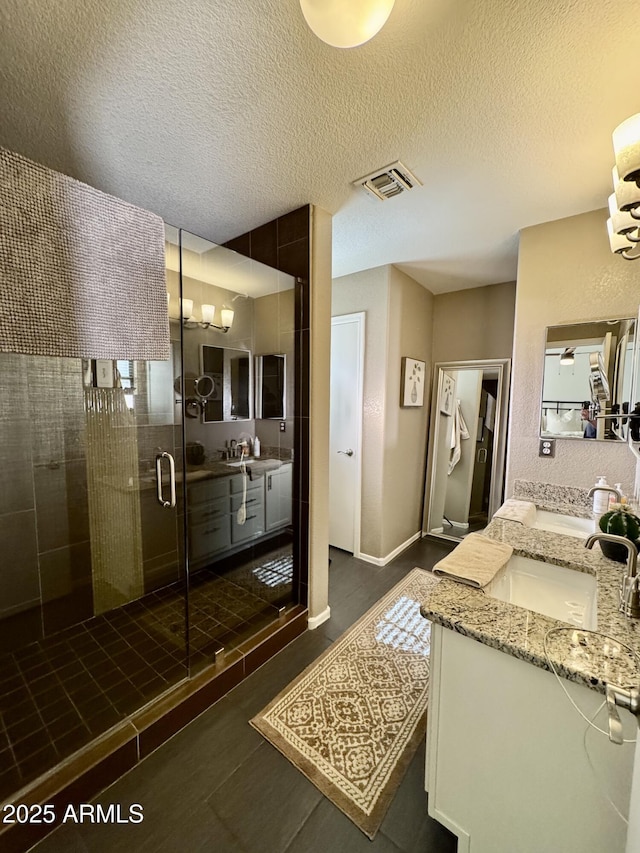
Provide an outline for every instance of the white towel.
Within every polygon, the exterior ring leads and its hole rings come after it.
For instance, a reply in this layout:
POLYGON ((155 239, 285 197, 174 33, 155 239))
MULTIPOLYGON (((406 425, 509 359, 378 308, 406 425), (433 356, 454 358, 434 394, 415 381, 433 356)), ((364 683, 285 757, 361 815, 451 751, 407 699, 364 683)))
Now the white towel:
POLYGON ((505 566, 512 554, 513 550, 509 545, 489 538, 477 533, 471 533, 448 555, 436 564, 433 570, 435 575, 448 578, 478 588, 482 588, 489 584, 499 570, 505 566))
POLYGON ((466 440, 470 438, 470 435, 462 414, 460 400, 456 400, 456 405, 454 411, 451 441, 451 452, 448 470, 448 475, 450 475, 461 458, 461 440, 466 440))
POLYGON ((536 516, 536 506, 532 503, 511 498, 506 500, 494 515, 494 518, 501 518, 523 524, 524 526, 531 527, 535 524, 536 516))

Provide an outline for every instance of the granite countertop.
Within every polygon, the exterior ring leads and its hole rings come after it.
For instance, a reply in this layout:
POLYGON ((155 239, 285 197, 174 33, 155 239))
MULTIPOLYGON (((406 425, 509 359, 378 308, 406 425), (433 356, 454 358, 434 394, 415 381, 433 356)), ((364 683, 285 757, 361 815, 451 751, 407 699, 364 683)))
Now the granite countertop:
MULTIPOLYGON (((187 465, 186 478, 187 485, 206 480, 237 475, 241 473, 240 460, 232 460, 228 461, 211 460, 199 465, 187 465)), ((103 480, 113 488, 122 492, 141 492, 157 488, 155 469, 144 473, 140 473, 136 481, 132 479, 129 483, 123 483, 112 477, 107 477, 103 480)), ((248 470, 253 466, 258 473, 290 463, 291 459, 278 459, 274 457, 260 456, 261 457, 246 459, 246 466, 248 470)), ((182 483, 183 475, 181 471, 176 471, 176 483, 182 483)), ((165 472, 162 479, 165 484, 169 482, 169 477, 165 472)))
MULTIPOLYGON (((551 670, 547 656, 560 676, 603 693, 607 683, 629 686, 640 684, 640 620, 627 619, 619 610, 619 585, 624 566, 604 557, 597 544, 590 550, 585 549, 582 539, 525 527, 517 522, 493 519, 482 534, 513 546, 514 553, 595 575, 597 582, 597 631, 591 632, 517 606, 491 598, 482 591, 451 580, 442 579, 422 603, 421 613, 427 619, 541 668, 551 670), (637 659, 620 643, 629 646, 637 655, 637 659)), ((551 511, 566 512, 568 502, 541 501, 538 496, 536 503, 551 511)))

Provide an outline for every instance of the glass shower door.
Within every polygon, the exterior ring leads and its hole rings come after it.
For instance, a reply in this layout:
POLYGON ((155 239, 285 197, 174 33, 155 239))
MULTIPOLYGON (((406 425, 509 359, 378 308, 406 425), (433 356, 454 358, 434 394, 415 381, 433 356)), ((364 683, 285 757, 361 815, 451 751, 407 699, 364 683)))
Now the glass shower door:
POLYGON ((0 799, 6 799, 180 682, 188 673, 184 549, 181 406, 175 404, 174 381, 180 370, 179 331, 169 361, 90 360, 9 354, 0 354, 0 459, 3 471, 0 492, 0 539, 3 555, 0 577, 0 799), (176 460, 174 479, 170 461, 176 460))

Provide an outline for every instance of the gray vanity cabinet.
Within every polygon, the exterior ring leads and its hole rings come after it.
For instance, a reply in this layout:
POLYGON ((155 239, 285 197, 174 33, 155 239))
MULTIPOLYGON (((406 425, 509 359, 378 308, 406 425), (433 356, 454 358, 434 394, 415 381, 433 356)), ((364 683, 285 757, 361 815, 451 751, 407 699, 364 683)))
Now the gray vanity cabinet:
POLYGON ((247 480, 246 505, 246 516, 244 524, 238 524, 238 515, 243 499, 243 479, 241 475, 231 478, 231 542, 234 544, 246 542, 264 533, 265 529, 264 494, 264 476, 247 480))
POLYGON ((265 491, 266 530, 270 531, 291 524, 292 518, 292 464, 284 464, 279 468, 266 474, 265 491))
POLYGON ((193 510, 190 518, 191 548, 191 557, 195 560, 227 550, 231 544, 229 516, 229 502, 228 497, 221 497, 193 510))
POLYGON ((190 510, 188 514, 189 540, 189 556, 195 567, 201 566, 210 559, 241 550, 242 546, 290 524, 292 519, 292 465, 288 463, 264 475, 246 481, 246 508, 244 524, 239 523, 238 514, 243 502, 243 474, 206 480, 189 486, 189 500, 190 510))
POLYGON ((189 540, 189 551, 190 559, 197 562, 228 549, 231 544, 229 512, 229 478, 212 479, 189 486, 189 500, 191 508, 188 514, 189 540))

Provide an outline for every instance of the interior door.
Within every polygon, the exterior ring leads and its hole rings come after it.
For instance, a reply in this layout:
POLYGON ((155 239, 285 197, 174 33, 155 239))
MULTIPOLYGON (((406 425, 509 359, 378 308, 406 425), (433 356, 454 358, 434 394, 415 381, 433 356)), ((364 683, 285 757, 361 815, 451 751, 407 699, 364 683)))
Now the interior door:
POLYGON ((359 553, 361 458, 363 352, 364 328, 364 313, 332 317, 330 400, 330 503, 329 540, 331 545, 352 553, 359 553))

